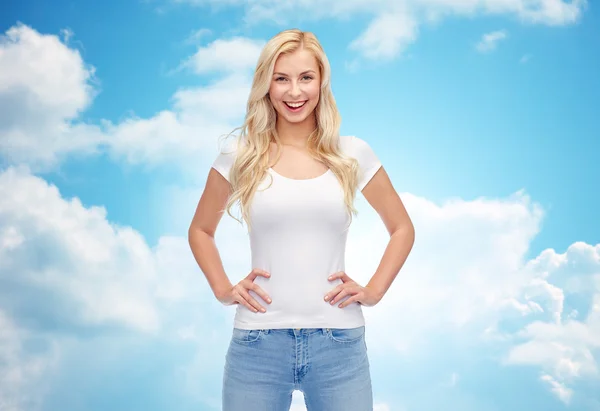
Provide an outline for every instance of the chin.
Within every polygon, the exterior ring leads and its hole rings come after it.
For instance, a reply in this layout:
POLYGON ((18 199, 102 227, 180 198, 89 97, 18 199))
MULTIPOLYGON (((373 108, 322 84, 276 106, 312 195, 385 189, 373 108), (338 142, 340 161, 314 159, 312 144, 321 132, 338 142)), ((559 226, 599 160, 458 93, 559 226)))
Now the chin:
POLYGON ((290 123, 301 123, 307 120, 310 116, 310 113, 309 115, 301 116, 302 117, 296 116, 285 116, 285 119, 290 123))

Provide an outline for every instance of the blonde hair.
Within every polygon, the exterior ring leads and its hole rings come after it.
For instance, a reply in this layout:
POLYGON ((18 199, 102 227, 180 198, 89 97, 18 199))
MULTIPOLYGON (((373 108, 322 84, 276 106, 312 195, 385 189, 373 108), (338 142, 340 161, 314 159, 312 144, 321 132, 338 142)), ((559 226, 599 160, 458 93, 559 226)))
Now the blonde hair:
POLYGON ((307 146, 310 155, 328 166, 340 183, 344 193, 344 202, 350 217, 357 212, 353 205, 358 181, 358 163, 355 159, 343 156, 339 144, 339 131, 341 120, 331 88, 330 80, 331 76, 330 66, 323 49, 314 34, 294 29, 280 32, 268 41, 262 50, 258 60, 248 101, 245 120, 242 126, 235 130, 241 130, 238 139, 235 159, 231 168, 229 178, 232 188, 226 207, 228 214, 241 223, 241 221, 231 214, 231 208, 235 203, 239 203, 243 218, 251 230, 250 211, 250 203, 260 183, 268 173, 269 163, 269 147, 273 140, 277 145, 278 158, 281 150, 281 142, 276 131, 277 114, 270 101, 268 94, 275 64, 279 55, 291 53, 303 48, 312 52, 316 58, 319 66, 321 82, 319 101, 315 109, 317 127, 309 136, 307 146))

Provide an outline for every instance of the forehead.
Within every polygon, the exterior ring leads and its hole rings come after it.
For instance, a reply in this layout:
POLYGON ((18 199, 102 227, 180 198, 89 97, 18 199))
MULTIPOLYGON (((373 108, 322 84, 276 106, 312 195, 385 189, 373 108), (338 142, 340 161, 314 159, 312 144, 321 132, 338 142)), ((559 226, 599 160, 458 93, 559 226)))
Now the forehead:
POLYGON ((275 72, 280 72, 288 74, 295 74, 309 70, 315 70, 318 74, 318 63, 316 58, 311 51, 304 49, 300 49, 290 53, 282 54, 277 58, 274 69, 275 72))

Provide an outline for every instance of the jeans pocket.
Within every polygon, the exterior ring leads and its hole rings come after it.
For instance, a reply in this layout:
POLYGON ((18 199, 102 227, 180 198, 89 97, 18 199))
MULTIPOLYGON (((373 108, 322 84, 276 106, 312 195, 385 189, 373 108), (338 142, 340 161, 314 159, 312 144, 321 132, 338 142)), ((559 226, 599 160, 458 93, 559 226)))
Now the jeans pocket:
POLYGON ((351 343, 355 342, 360 341, 364 338, 365 334, 365 325, 360 327, 353 328, 337 329, 333 328, 327 329, 327 336, 333 341, 339 343, 351 343))
POLYGON ((232 341, 241 344, 248 344, 256 342, 262 339, 265 330, 255 329, 248 330, 244 329, 234 328, 232 334, 232 341))

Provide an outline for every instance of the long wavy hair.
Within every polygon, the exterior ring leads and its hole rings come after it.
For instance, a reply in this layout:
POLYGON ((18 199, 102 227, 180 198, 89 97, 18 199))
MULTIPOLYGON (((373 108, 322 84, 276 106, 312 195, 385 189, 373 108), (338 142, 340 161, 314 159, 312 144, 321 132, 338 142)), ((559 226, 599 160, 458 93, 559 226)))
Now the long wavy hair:
POLYGON ((354 206, 354 202, 358 180, 358 162, 353 158, 347 157, 342 154, 339 142, 339 131, 341 120, 331 88, 331 72, 329 63, 322 47, 313 33, 292 29, 280 32, 268 41, 259 56, 247 105, 245 120, 242 126, 235 129, 228 136, 232 135, 236 130, 240 131, 237 142, 235 159, 231 168, 229 177, 232 190, 226 205, 226 210, 230 216, 242 223, 243 222, 231 214, 231 208, 234 204, 239 203, 243 219, 251 231, 250 205, 257 188, 268 173, 270 143, 275 142, 277 146, 277 160, 281 151, 281 142, 276 131, 277 114, 268 95, 275 64, 280 55, 294 52, 302 48, 311 51, 316 58, 319 66, 321 82, 319 100, 315 110, 317 126, 308 139, 307 146, 310 156, 326 164, 337 178, 344 192, 344 202, 351 219, 357 212, 354 206))

